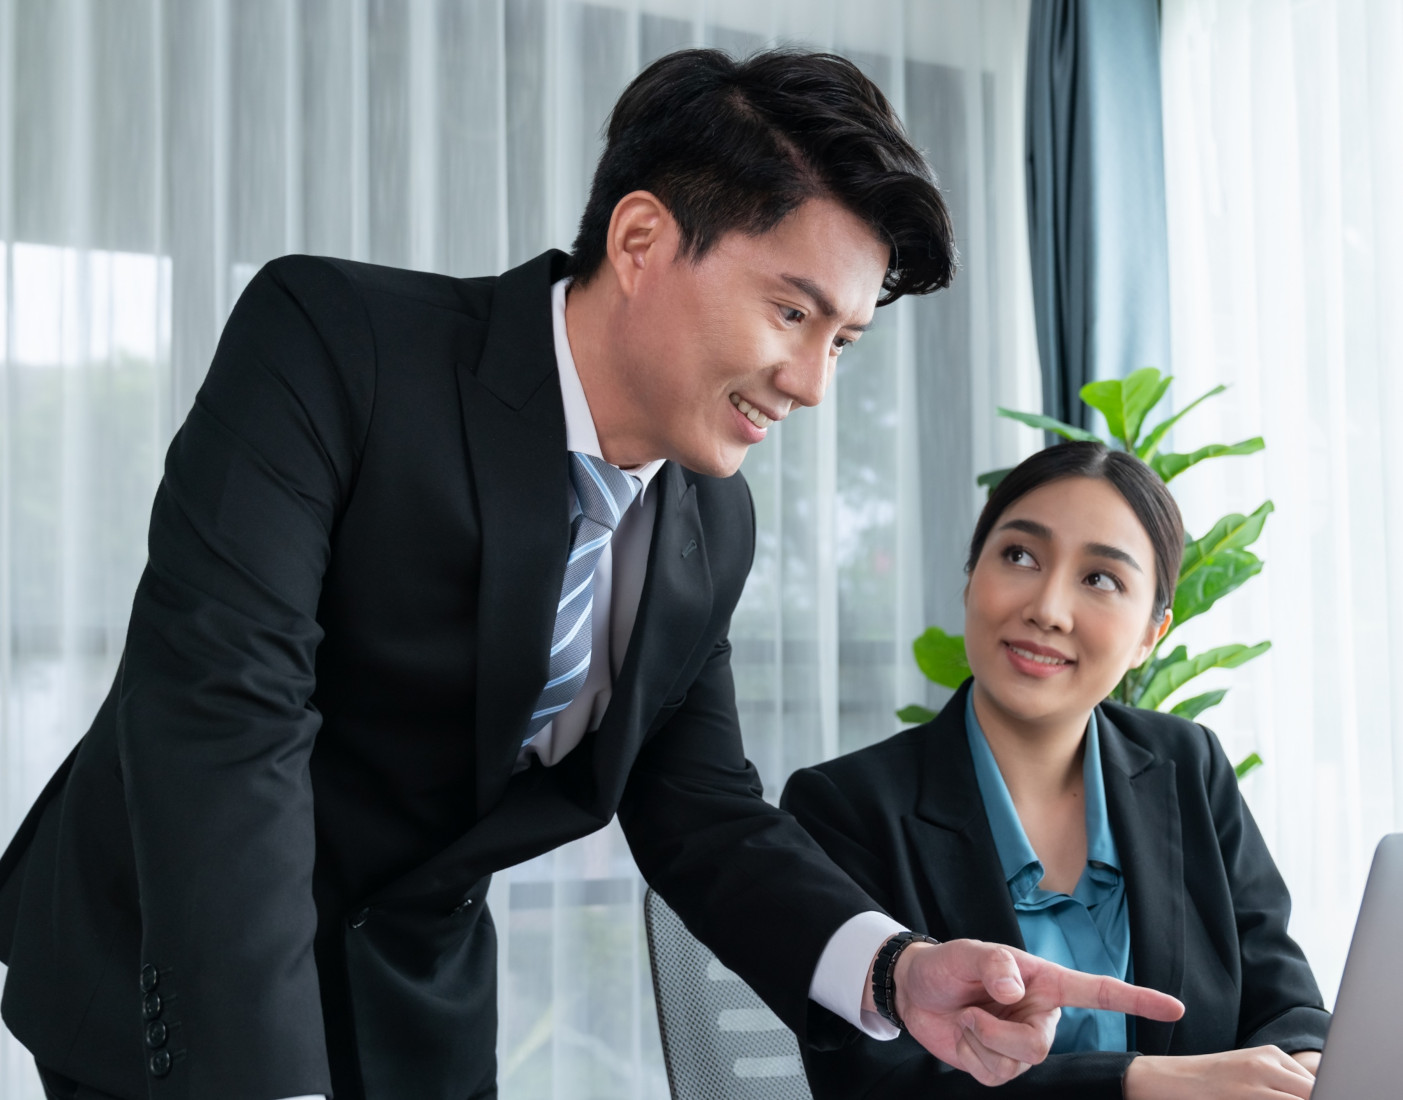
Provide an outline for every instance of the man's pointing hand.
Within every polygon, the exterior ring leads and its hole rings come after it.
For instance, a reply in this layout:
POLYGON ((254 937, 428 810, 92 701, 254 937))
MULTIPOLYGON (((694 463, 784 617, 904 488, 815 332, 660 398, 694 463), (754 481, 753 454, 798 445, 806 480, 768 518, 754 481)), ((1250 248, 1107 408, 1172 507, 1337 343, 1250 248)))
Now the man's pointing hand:
MULTIPOLYGON (((1100 1009, 1164 1021, 1178 1020, 1185 1007, 1172 996, 1110 978, 1071 970, 1010 947, 973 940, 957 940, 939 944, 913 943, 900 952, 893 977, 897 1013, 909 1032, 933 1055, 990 1086, 1004 1083, 1045 1058, 1051 1047, 1062 1006, 1100 1009)), ((864 998, 864 1008, 875 1011, 870 986, 864 998)))

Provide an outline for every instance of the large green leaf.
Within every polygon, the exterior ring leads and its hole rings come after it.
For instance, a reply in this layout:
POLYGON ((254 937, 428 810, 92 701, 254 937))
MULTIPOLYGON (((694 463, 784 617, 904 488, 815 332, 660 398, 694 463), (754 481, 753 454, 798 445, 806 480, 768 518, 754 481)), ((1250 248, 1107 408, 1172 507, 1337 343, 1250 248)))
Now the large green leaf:
POLYGON ((937 627, 930 627, 913 642, 913 650, 919 668, 928 679, 945 687, 954 688, 959 686, 970 674, 962 635, 948 635, 937 627))
POLYGON ((1183 700, 1172 707, 1170 713, 1191 720, 1196 719, 1201 713, 1220 702, 1226 694, 1228 689, 1217 689, 1183 700))
POLYGON ((1235 590, 1263 569, 1263 562, 1249 551, 1237 549, 1225 549, 1202 561, 1177 585, 1173 607, 1173 625, 1177 627, 1208 610, 1220 599, 1235 590))
POLYGON ((992 494, 993 491, 1011 471, 1013 467, 992 470, 980 475, 976 479, 977 485, 986 489, 987 493, 992 494))
POLYGON ((937 713, 923 706, 916 704, 911 704, 900 709, 895 713, 900 721, 915 724, 923 724, 933 720, 937 717, 937 713))
POLYGON ((1259 436, 1232 445, 1218 444, 1209 445, 1187 454, 1175 453, 1164 453, 1151 456, 1149 464, 1167 484, 1180 474, 1200 462, 1211 458, 1251 454, 1261 451, 1264 447, 1264 440, 1259 436))
POLYGON ((1136 448, 1136 454, 1144 461, 1148 461, 1155 453, 1160 443, 1171 428, 1188 413, 1204 401, 1223 392, 1228 388, 1224 385, 1218 385, 1192 402, 1182 410, 1158 424, 1136 448))
POLYGON ((1172 380, 1172 376, 1161 376, 1160 371, 1152 367, 1145 367, 1133 372, 1123 380, 1105 380, 1088 383, 1081 388, 1080 397, 1087 404, 1101 412, 1105 418, 1111 435, 1123 441, 1128 449, 1133 449, 1145 416, 1163 396, 1172 380))
POLYGON ((1234 513, 1221 518, 1208 534, 1197 540, 1189 540, 1186 545, 1181 565, 1178 584, 1182 585, 1192 581, 1193 575, 1209 560, 1225 551, 1242 549, 1252 544, 1260 535, 1268 516, 1275 508, 1269 499, 1249 516, 1234 513))
POLYGON ((1093 441, 1104 442, 1096 434, 1044 415, 1020 412, 999 407, 997 411, 998 415, 1020 422, 1034 428, 1052 432, 1074 441, 1093 441))
POLYGON ((1161 703, 1195 677, 1214 668, 1234 669, 1270 649, 1272 643, 1265 641, 1253 646, 1237 644, 1217 647, 1192 658, 1164 666, 1157 671, 1135 704, 1146 709, 1158 709, 1161 703))

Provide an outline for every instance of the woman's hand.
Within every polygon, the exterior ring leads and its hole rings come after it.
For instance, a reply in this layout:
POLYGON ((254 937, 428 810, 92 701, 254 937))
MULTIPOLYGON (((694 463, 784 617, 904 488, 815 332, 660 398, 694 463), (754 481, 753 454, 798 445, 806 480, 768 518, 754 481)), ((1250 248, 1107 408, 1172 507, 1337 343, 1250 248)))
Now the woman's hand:
POLYGON ((1123 1078, 1124 1100, 1260 1100, 1308 1099, 1315 1080, 1312 1072, 1275 1046, 1262 1046, 1207 1055, 1191 1056, 1139 1056, 1131 1062, 1123 1078))

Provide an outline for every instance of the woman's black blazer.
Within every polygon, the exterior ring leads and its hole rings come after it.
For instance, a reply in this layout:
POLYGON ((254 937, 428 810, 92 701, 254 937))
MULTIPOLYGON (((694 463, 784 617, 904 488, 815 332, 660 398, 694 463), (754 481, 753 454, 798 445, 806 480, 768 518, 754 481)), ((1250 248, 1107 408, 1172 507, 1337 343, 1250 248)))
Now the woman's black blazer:
MULTIPOLYGON (((1201 726, 1170 715, 1106 703, 1096 709, 1108 811, 1127 885, 1134 981, 1179 996, 1188 1009, 1178 1023, 1134 1022, 1137 1053, 1189 1055, 1271 1043, 1292 1052, 1322 1048, 1329 1020, 1308 964, 1288 932, 1289 893, 1239 792, 1233 769, 1213 733, 1201 726)), ((844 869, 900 922, 941 939, 968 938, 1023 944, 977 783, 964 728, 967 681, 935 720, 852 754, 794 773, 781 801, 844 869)), ((938 1062, 906 1034, 886 1043, 855 1034, 849 1043, 832 1050, 804 1049, 805 1062, 815 1099, 988 1096, 975 1080, 938 1062)), ((1053 1056, 997 1091, 1000 1097, 1121 1097, 1121 1079, 1134 1053, 1094 1052, 1053 1056)))

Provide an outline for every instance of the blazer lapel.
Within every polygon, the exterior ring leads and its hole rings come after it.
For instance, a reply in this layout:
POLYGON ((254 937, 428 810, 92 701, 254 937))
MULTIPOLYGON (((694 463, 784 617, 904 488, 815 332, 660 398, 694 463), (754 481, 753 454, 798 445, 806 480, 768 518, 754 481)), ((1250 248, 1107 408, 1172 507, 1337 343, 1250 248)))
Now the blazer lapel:
POLYGON ((509 778, 532 707, 547 676, 549 645, 569 543, 567 438, 553 340, 550 289, 563 254, 550 252, 502 275, 495 287, 485 344, 475 370, 460 362, 458 372, 464 428, 482 530, 476 707, 477 811, 480 818, 499 799, 509 778))
POLYGON ((631 766, 645 733, 701 637, 712 610, 713 593, 710 566, 694 488, 676 463, 666 463, 653 484, 659 494, 644 586, 625 658, 614 684, 610 702, 594 738, 596 787, 601 807, 611 813, 619 800, 631 766))
MULTIPOLYGON (((1098 708, 1097 715, 1109 819, 1125 875, 1135 983, 1178 996, 1182 988, 1185 946, 1183 854, 1174 762, 1161 760, 1123 735, 1102 708, 1098 708)), ((1175 1024, 1136 1019, 1136 1048, 1147 1055, 1167 1054, 1175 1024)))
POLYGON ((927 738, 920 796, 914 813, 903 816, 903 824, 916 866, 920 868, 942 920, 947 938, 978 938, 1023 948, 1023 941, 979 791, 966 736, 964 718, 968 681, 943 708, 927 738))

